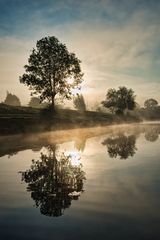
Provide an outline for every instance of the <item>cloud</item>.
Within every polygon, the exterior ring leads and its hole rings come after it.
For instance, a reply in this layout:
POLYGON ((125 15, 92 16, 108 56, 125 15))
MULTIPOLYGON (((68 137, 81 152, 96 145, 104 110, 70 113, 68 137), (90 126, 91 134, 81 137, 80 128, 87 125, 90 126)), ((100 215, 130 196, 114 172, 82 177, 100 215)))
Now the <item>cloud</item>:
POLYGON ((27 19, 27 23, 23 23, 24 19, 22 19, 22 23, 19 27, 23 34, 15 32, 9 36, 1 36, 0 41, 0 69, 1 97, 10 85, 13 90, 16 87, 20 94, 24 88, 27 94, 22 96, 24 102, 29 101, 24 98, 30 95, 24 86, 19 84, 18 78, 23 72, 23 65, 26 64, 30 51, 35 45, 36 41, 42 37, 54 35, 62 42, 66 44, 70 51, 74 51, 78 57, 82 60, 82 68, 85 74, 84 76, 85 80, 83 84, 82 90, 89 100, 90 95, 104 96, 108 88, 125 85, 134 88, 135 92, 146 97, 152 94, 158 96, 159 83, 158 72, 160 61, 158 50, 160 45, 160 32, 159 28, 160 20, 158 13, 159 5, 152 5, 150 6, 143 1, 138 5, 139 1, 133 1, 132 4, 125 0, 119 1, 114 0, 86 1, 61 1, 57 2, 47 1, 47 5, 42 9, 37 1, 38 7, 34 6, 37 11, 32 11, 27 19))

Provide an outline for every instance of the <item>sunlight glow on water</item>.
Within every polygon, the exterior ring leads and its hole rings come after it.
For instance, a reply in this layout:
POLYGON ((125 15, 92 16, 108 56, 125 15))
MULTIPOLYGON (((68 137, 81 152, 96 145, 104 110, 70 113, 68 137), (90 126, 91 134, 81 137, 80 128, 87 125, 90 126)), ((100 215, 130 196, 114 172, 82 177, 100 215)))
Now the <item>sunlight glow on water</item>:
POLYGON ((67 151, 63 154, 65 154, 65 156, 69 156, 71 158, 71 162, 73 166, 77 166, 80 165, 80 159, 81 161, 80 153, 76 151, 70 151, 72 152, 67 151))

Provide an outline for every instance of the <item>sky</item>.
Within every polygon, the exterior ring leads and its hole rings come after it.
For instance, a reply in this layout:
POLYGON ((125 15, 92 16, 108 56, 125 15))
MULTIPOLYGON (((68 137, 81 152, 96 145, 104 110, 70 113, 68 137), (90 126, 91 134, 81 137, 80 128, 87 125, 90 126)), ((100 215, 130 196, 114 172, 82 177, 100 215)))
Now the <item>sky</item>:
POLYGON ((27 62, 28 58, 37 40, 47 36, 54 36, 58 38, 60 42, 65 43, 70 52, 74 52, 82 62, 81 66, 84 73, 84 80, 82 86, 82 92, 88 105, 93 106, 100 103, 104 99, 109 88, 117 88, 120 86, 125 86, 134 90, 137 96, 136 101, 142 105, 145 99, 150 98, 156 98, 160 103, 160 8, 160 1, 156 0, 54 0, 0 0, 0 101, 4 100, 7 91, 17 95, 20 99, 22 104, 26 105, 29 101, 30 97, 30 92, 27 87, 19 82, 19 77, 25 72, 23 67, 27 62))

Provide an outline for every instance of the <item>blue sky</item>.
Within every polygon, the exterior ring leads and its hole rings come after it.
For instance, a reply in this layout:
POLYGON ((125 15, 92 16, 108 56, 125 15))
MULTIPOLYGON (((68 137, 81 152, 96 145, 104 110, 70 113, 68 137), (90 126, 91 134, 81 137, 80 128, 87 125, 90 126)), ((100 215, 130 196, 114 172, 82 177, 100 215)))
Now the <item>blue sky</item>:
POLYGON ((42 37, 54 35, 62 42, 66 44, 70 51, 74 51, 78 57, 82 60, 82 68, 84 72, 84 81, 82 91, 88 103, 94 105, 93 100, 93 95, 98 103, 104 98, 108 88, 125 85, 134 89, 137 96, 137 101, 142 104, 145 99, 149 97, 156 98, 160 103, 160 81, 159 77, 160 73, 160 1, 154 0, 84 0, 79 1, 73 0, 0 0, 0 93, 0 102, 4 99, 7 90, 16 94, 20 97, 22 103, 26 104, 29 100, 29 93, 28 88, 19 83, 18 77, 23 73, 23 65, 26 64, 30 51, 35 45, 36 41, 42 37))

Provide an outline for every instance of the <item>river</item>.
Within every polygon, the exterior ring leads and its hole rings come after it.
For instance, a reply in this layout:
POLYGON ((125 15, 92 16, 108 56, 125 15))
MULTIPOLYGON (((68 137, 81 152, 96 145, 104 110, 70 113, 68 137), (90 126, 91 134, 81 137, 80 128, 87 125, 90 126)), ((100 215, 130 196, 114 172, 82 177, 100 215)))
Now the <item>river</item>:
POLYGON ((86 129, 78 129, 32 134, 6 136, 0 137, 0 240, 22 240, 42 239, 49 240, 53 239, 60 240, 105 239, 114 240, 121 239, 125 240, 149 239, 156 240, 160 239, 160 200, 160 123, 151 124, 145 123, 146 124, 126 125, 90 128, 86 129))

